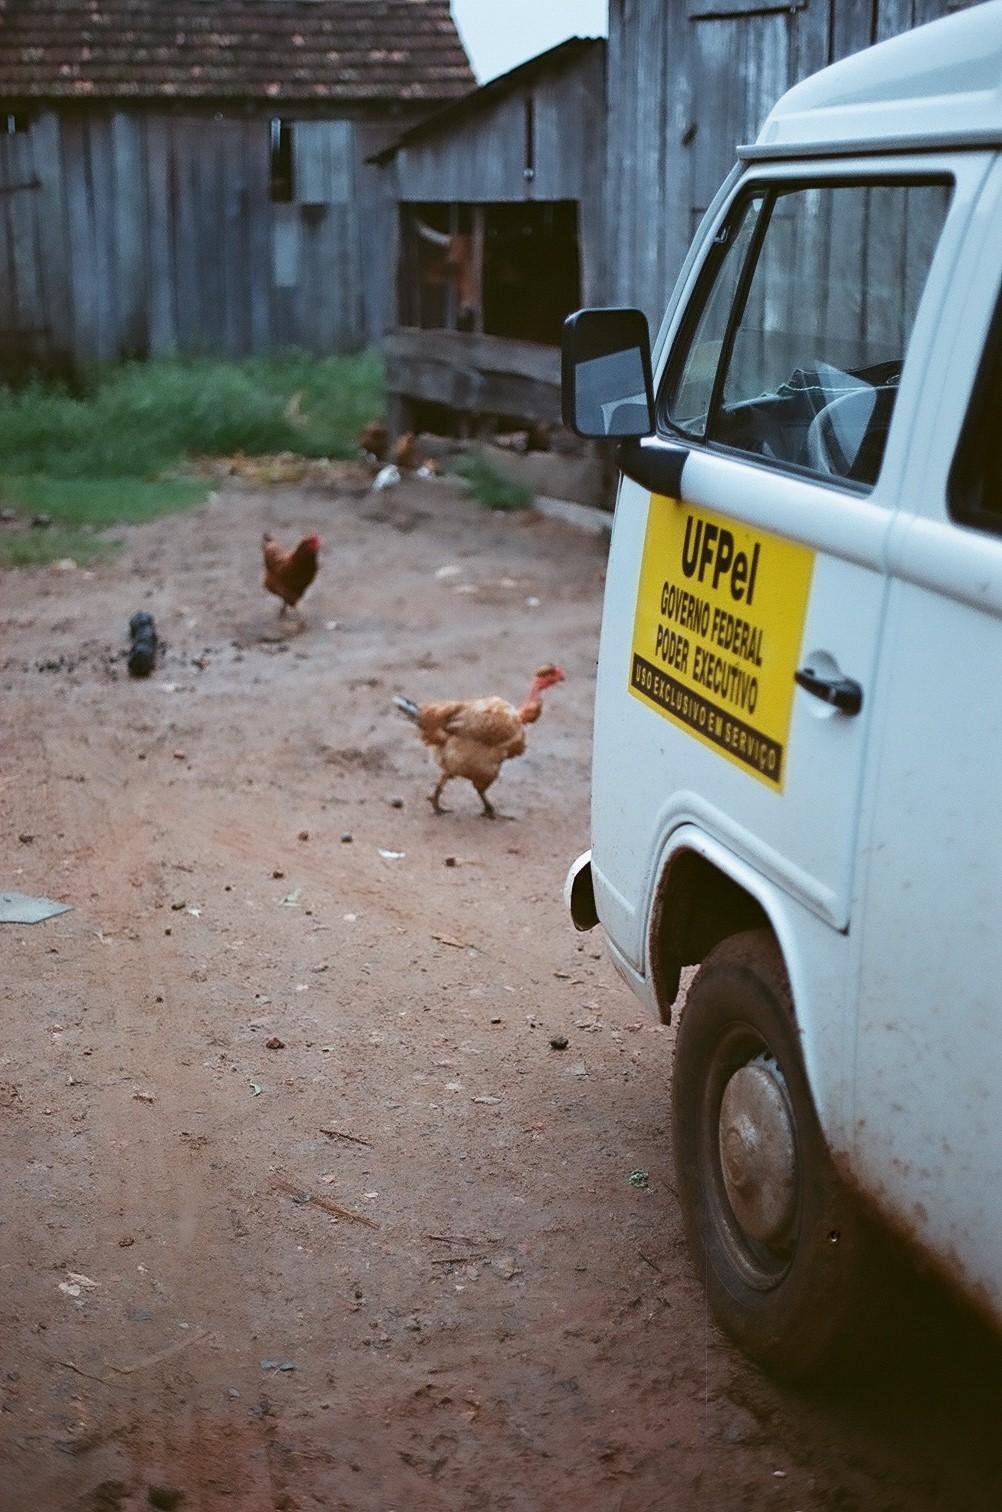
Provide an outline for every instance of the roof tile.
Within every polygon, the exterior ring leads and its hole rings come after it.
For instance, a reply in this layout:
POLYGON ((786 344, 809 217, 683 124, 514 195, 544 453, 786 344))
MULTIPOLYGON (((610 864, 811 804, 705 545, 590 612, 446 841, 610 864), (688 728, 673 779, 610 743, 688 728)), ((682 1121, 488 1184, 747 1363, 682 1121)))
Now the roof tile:
POLYGON ((25 98, 93 96, 97 98, 241 98, 348 101, 406 99, 437 104, 465 95, 476 84, 446 0, 0 0, 0 96, 25 98))

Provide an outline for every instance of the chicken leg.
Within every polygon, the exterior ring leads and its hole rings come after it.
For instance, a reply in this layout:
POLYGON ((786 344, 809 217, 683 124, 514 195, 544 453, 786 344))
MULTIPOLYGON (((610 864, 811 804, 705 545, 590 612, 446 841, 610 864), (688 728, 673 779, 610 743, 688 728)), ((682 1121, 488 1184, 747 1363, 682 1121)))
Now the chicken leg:
POLYGON ((450 780, 448 775, 443 775, 438 782, 432 794, 429 795, 429 800, 436 815, 450 812, 442 806, 440 802, 441 793, 447 781, 450 780))

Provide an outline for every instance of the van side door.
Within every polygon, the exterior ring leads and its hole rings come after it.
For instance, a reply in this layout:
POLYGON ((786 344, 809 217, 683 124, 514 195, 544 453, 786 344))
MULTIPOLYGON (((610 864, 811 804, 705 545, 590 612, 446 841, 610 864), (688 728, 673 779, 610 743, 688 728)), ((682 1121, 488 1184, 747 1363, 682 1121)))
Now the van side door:
POLYGON ((899 516, 890 540, 888 611, 876 698, 879 740, 867 789, 858 915, 861 956, 853 1129, 853 1173, 905 1231, 922 1243, 969 1294, 980 1297, 1002 1320, 1002 1121, 998 1116, 1002 1075, 1002 788, 998 778, 1002 739, 1002 246, 1002 162, 997 162, 973 220, 930 365, 903 480, 912 508, 899 516))

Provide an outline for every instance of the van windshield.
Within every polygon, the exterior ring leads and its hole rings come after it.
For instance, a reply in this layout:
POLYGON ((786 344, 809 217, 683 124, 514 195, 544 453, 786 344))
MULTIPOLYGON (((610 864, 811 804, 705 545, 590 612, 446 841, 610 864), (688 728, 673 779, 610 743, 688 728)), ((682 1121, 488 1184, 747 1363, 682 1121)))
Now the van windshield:
POLYGON ((755 191, 740 204, 703 288, 698 318, 670 363, 663 412, 671 426, 691 437, 734 448, 778 465, 869 488, 876 482, 915 314, 948 208, 950 185, 914 180, 908 183, 834 184, 755 191))

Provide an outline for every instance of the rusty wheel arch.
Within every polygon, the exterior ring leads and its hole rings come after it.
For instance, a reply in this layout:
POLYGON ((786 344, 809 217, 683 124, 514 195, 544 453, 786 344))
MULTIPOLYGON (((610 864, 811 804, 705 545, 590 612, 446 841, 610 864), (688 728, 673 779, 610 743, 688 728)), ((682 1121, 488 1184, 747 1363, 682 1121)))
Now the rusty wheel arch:
POLYGON ((744 930, 773 927, 761 904, 722 870, 693 850, 683 849, 672 855, 660 876, 650 918, 649 953, 653 985, 662 1020, 669 1024, 684 966, 699 965, 719 941, 744 930))

